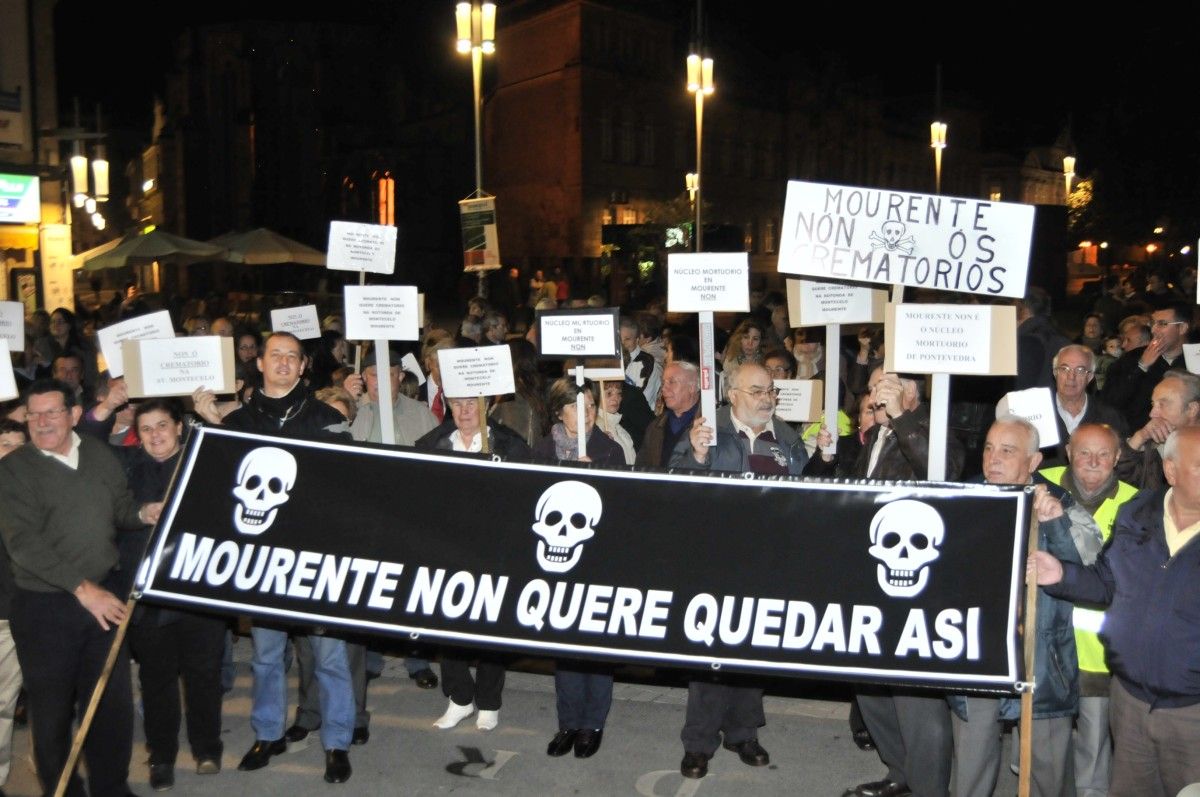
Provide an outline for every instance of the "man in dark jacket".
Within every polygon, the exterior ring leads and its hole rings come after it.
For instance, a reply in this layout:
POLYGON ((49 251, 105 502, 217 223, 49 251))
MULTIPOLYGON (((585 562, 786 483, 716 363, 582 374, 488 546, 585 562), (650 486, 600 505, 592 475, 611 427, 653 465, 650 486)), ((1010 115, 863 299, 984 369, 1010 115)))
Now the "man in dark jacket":
POLYGON ((1081 424, 1108 424, 1123 438, 1127 431, 1123 416, 1109 405, 1087 392, 1088 385, 1095 379, 1096 357, 1094 352, 1086 346, 1071 344, 1060 349, 1054 357, 1052 371, 1055 384, 1055 409, 1060 441, 1055 450, 1047 454, 1043 467, 1067 465, 1068 460, 1067 445, 1071 434, 1081 424))
POLYGON ((1054 326, 1051 316, 1051 302, 1046 290, 1034 286, 1029 288, 1026 297, 1017 303, 1017 346, 1018 362, 1015 389, 1021 390, 1033 387, 1043 387, 1054 388, 1051 372, 1052 359, 1059 350, 1071 342, 1054 326))
POLYGON ((1051 594, 1090 605, 1108 606, 1101 636, 1114 677, 1110 700, 1110 718, 1115 744, 1110 794, 1173 797, 1187 786, 1200 781, 1200 616, 1195 608, 1200 606, 1200 546, 1194 538, 1200 530, 1200 428, 1190 427, 1173 431, 1163 448, 1164 467, 1169 488, 1143 491, 1121 509, 1109 544, 1091 567, 1067 563, 1039 550, 1030 556, 1029 574, 1051 594))
POLYGON ((635 464, 646 467, 666 467, 669 463, 677 443, 686 436, 699 409, 699 368, 694 364, 682 361, 676 361, 668 364, 664 370, 661 394, 664 405, 664 411, 650 423, 639 446, 635 464))
POLYGON ((1168 369, 1183 367, 1183 347, 1190 329, 1191 307, 1185 304, 1176 304, 1152 313, 1151 327, 1152 339, 1147 345, 1129 350, 1108 368, 1101 397, 1125 416, 1128 429, 1140 429, 1149 419, 1152 392, 1168 369))

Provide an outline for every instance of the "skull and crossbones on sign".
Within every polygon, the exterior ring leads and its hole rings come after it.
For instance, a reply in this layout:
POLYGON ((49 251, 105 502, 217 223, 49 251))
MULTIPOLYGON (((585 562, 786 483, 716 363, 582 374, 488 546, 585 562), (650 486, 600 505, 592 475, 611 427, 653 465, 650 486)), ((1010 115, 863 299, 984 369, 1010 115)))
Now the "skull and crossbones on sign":
POLYGON ((883 248, 890 252, 902 251, 906 254, 911 254, 915 246, 915 238, 911 235, 905 236, 906 227, 903 223, 896 221, 885 221, 880 228, 882 235, 878 232, 872 232, 869 236, 873 249, 883 248))

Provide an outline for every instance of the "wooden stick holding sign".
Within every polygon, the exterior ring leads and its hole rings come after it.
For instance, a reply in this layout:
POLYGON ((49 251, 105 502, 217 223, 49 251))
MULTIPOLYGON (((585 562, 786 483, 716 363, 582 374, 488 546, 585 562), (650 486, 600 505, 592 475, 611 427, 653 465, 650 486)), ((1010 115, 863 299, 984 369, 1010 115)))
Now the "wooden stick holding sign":
MULTIPOLYGON (((586 412, 586 402, 584 393, 582 389, 576 396, 576 433, 578 445, 578 455, 581 460, 587 455, 586 412)), ((577 387, 582 388, 585 381, 583 364, 578 364, 575 369, 575 378, 577 387)))
MULTIPOLYGON (((477 399, 479 409, 478 421, 481 438, 481 451, 488 452, 489 448, 486 410, 488 397, 516 392, 511 353, 509 346, 500 345, 469 348, 455 348, 438 350, 439 369, 442 376, 442 389, 447 399, 477 399)), ((465 444, 470 445, 470 440, 464 440, 465 444)))
POLYGON ((375 362, 378 390, 381 442, 388 445, 396 445, 394 410, 396 397, 392 395, 391 368, 393 364, 389 344, 391 340, 417 340, 419 336, 419 302, 417 289, 413 286, 373 285, 369 286, 347 286, 344 290, 344 306, 347 338, 374 341, 375 362))
MULTIPOLYGON (((1027 682, 1021 692, 1020 743, 1020 756, 1018 782, 1018 797, 1029 797, 1031 790, 1033 707, 1036 640, 1037 598, 1038 587, 1035 579, 1026 579, 1024 609, 1022 620, 1023 632, 1023 656, 1027 682)), ((1027 551, 1037 551, 1039 538, 1039 521, 1036 511, 1031 512, 1027 546, 1027 551)), ((1034 497, 1033 487, 1027 487, 1025 493, 1031 504, 1034 497)))
POLYGON ((713 433, 710 445, 716 443, 716 378, 714 340, 714 312, 749 312, 749 262, 747 253, 691 253, 668 255, 668 308, 670 312, 699 313, 701 415, 713 433))

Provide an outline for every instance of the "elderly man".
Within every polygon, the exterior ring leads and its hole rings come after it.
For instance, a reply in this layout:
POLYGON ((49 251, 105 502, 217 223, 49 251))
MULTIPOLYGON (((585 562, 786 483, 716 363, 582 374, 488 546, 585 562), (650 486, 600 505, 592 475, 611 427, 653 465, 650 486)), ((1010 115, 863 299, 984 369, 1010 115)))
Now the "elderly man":
MULTIPOLYGON (((33 382, 25 400, 31 441, 0 461, 0 534, 9 557, 15 586, 10 615, 11 630, 27 691, 37 767, 49 794, 68 758, 73 718, 82 716, 106 661, 118 625, 126 619, 125 595, 109 591, 128 581, 119 574, 116 528, 137 529, 157 521, 162 504, 136 505, 121 466, 105 444, 72 431, 83 415, 71 387, 55 379, 33 382)), ((132 753, 133 717, 129 661, 126 647, 121 647, 84 748, 90 794, 96 797, 127 795, 128 767, 132 753)), ((67 794, 85 795, 78 777, 72 774, 67 794)))
POLYGON ((481 321, 484 340, 481 342, 486 345, 506 344, 509 331, 509 322, 503 313, 493 309, 486 312, 481 321))
MULTIPOLYGON (((1061 795, 1069 782, 1072 719, 1078 708, 1078 668, 1072 625, 1072 608, 1066 603, 1039 593, 1037 611, 1033 737, 1032 794, 1050 797, 1061 795)), ((1009 414, 997 419, 988 432, 983 452, 983 475, 990 484, 1036 484, 1033 508, 1039 522, 1039 547, 1070 561, 1093 562, 1101 547, 1101 535, 1089 513, 1074 505, 1067 494, 1056 487, 1052 491, 1036 473, 1041 460, 1038 433, 1030 422, 1009 414)), ((990 797, 995 789, 1001 756, 1001 719, 1010 720, 1019 716, 1019 700, 964 696, 952 698, 956 797, 990 797)))
MULTIPOLYGON (((274 332, 265 342, 257 363, 264 385, 253 393, 247 403, 221 419, 212 392, 200 390, 194 396, 196 411, 207 422, 246 432, 313 439, 350 440, 345 417, 335 409, 317 400, 301 381, 306 361, 301 341, 289 332, 274 332)), ((254 655, 252 665, 254 676, 251 722, 257 740, 238 765, 239 770, 248 771, 265 767, 273 756, 286 752, 287 685, 284 656, 288 633, 278 627, 253 626, 254 655)), ((307 636, 315 658, 315 672, 320 694, 321 721, 320 736, 326 755, 325 782, 342 784, 352 775, 348 754, 355 725, 355 700, 345 641, 333 637, 311 634, 307 636)))
MULTIPOLYGON (((861 712, 880 757, 889 770, 884 779, 858 785, 849 792, 857 797, 897 797, 911 793, 927 797, 948 797, 953 739, 949 711, 943 696, 895 689, 882 689, 857 695, 861 712)), ((875 426, 869 429, 851 475, 876 479, 899 480, 926 479, 928 474, 929 412, 921 401, 920 377, 894 374, 877 367, 871 374, 867 386, 874 405, 875 426)), ((955 479, 961 471, 964 453, 958 439, 951 434, 947 441, 946 478, 955 479)))
MULTIPOLYGON (((687 438, 678 442, 670 463, 674 467, 780 475, 799 475, 807 460, 807 452, 797 434, 785 423, 774 418, 778 390, 769 374, 761 365, 747 363, 727 371, 726 382, 730 405, 717 410, 715 421, 717 439, 703 417, 696 417, 687 438)), ((681 736, 685 751, 680 768, 684 778, 703 778, 707 773, 707 763, 720 745, 738 754, 742 761, 751 766, 766 766, 770 755, 758 742, 757 729, 766 723, 762 703, 762 689, 729 685, 715 679, 690 681, 686 717, 681 736)))
POLYGON ((1155 386, 1151 396, 1151 407, 1148 421, 1123 442, 1116 470, 1118 477, 1142 489, 1156 489, 1163 484, 1163 464, 1160 450, 1170 433, 1177 428, 1200 425, 1200 377, 1187 371, 1172 369, 1163 374, 1162 380, 1155 386))
POLYGON ((1200 428, 1192 427, 1175 430, 1164 444, 1163 457, 1167 486, 1143 491, 1122 507, 1108 544, 1092 566, 1063 562, 1042 551, 1030 555, 1029 574, 1052 595, 1087 604, 1108 606, 1101 632, 1113 676, 1110 698, 1110 719, 1115 745, 1109 794, 1113 797, 1174 797, 1189 785, 1200 781, 1200 617, 1195 610, 1200 604, 1200 547, 1193 539, 1200 530, 1200 428))
POLYGON ((665 409, 647 428, 636 458, 636 465, 648 467, 664 467, 668 465, 678 442, 686 436, 699 409, 699 369, 695 364, 683 361, 675 361, 668 364, 664 370, 661 394, 665 409))
MULTIPOLYGON (((1074 740, 1074 770, 1076 789, 1079 797, 1104 797, 1108 792, 1111 768, 1111 740, 1109 732, 1109 694, 1111 683, 1104 650, 1098 635, 1104 616, 1102 612, 1077 605, 1072 615, 1080 670, 1080 706, 1074 740)), ((1122 439, 1112 427, 1100 424, 1082 424, 1075 429, 1067 446, 1070 466, 1043 468, 1040 472, 1043 477, 1066 490, 1080 507, 1092 515, 1105 541, 1110 538, 1119 508, 1137 494, 1137 488, 1117 479, 1114 470, 1122 439)))
MULTIPOLYGON (((382 442, 382 437, 379 401, 379 382, 376 352, 373 351, 364 358, 361 375, 347 376, 344 386, 359 402, 357 414, 350 428, 354 440, 378 443, 382 442), (361 398, 365 389, 365 399, 361 398)), ((396 445, 412 446, 422 436, 439 425, 430 408, 422 402, 404 396, 400 391, 400 383, 403 375, 398 354, 392 351, 389 355, 389 380, 393 405, 393 417, 396 445)))
POLYGON ((1192 307, 1185 304, 1174 304, 1166 308, 1154 311, 1151 316, 1152 339, 1147 345, 1129 350, 1108 368, 1102 398, 1125 416, 1128 428, 1137 429, 1147 422, 1152 392, 1168 369, 1183 367, 1183 347, 1190 329, 1192 307))
POLYGON ((1061 348, 1054 357, 1052 371, 1055 383, 1055 404, 1060 443, 1055 451, 1047 459, 1046 466, 1066 465, 1067 459, 1067 440, 1079 425, 1089 423, 1110 425, 1120 434, 1125 435, 1126 428, 1123 416, 1112 407, 1093 396, 1089 396, 1087 390, 1094 378, 1096 367, 1096 354, 1089 348, 1075 343, 1061 348))

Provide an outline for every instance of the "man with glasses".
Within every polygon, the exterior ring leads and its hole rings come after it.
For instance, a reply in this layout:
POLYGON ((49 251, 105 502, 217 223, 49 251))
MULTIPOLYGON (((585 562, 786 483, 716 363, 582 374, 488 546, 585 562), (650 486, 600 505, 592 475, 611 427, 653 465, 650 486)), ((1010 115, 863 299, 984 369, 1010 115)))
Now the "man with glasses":
MULTIPOLYGON (((82 715, 102 671, 119 624, 126 619, 125 594, 113 594, 123 580, 118 570, 117 528, 132 530, 157 521, 162 503, 138 506, 129 490, 123 469, 106 444, 73 431, 82 414, 71 387, 54 379, 35 381, 25 400, 31 445, 24 445, 0 461, 0 530, 15 585, 10 614, 11 629, 27 690, 37 769, 49 793, 68 759, 73 717, 82 715)), ((133 715, 128 649, 121 647, 84 748, 91 795, 128 794, 128 767, 132 753, 133 715)), ((67 793, 84 794, 79 778, 73 775, 67 793)))
POLYGON ((1138 429, 1145 425, 1149 417, 1151 394, 1168 369, 1183 367, 1183 344, 1188 341, 1192 308, 1185 304, 1173 304, 1166 308, 1153 311, 1151 318, 1151 341, 1144 346, 1128 351, 1109 367, 1101 397, 1124 415, 1129 429, 1138 429))
POLYGON ((664 406, 664 411, 649 424, 637 453, 635 464, 644 467, 665 467, 669 462, 678 442, 686 437, 699 410, 699 369, 695 364, 684 361, 673 361, 666 366, 661 390, 664 406))
MULTIPOLYGON (((715 421, 717 436, 714 444, 712 429, 703 417, 697 417, 688 436, 677 444, 670 463, 672 467, 777 475, 800 475, 808 457, 802 441, 788 425, 774 417, 778 389, 774 387, 771 375, 760 365, 748 362, 726 371, 726 383, 730 405, 717 410, 715 421)), ((769 765, 769 754, 758 742, 757 729, 765 724, 761 688, 727 685, 716 675, 708 679, 690 681, 685 723, 681 736, 685 751, 680 770, 685 778, 703 778, 707 773, 707 763, 720 744, 737 754, 749 766, 769 765)))
POLYGON ((1080 424, 1107 424, 1123 437, 1127 431, 1123 416, 1112 407, 1094 396, 1088 396, 1087 388, 1095 377, 1096 356, 1090 348, 1075 343, 1061 348, 1054 357, 1052 371, 1056 384, 1055 396, 1056 418, 1060 441, 1054 453, 1048 456, 1044 464, 1048 467, 1064 465, 1068 462, 1067 444, 1070 436, 1080 424))
POLYGON ((1119 478, 1142 489, 1157 489, 1165 483, 1161 450, 1167 438, 1174 429, 1200 425, 1200 377, 1180 369, 1171 369, 1166 372, 1151 394, 1149 417, 1145 425, 1123 441, 1116 469, 1119 478))

